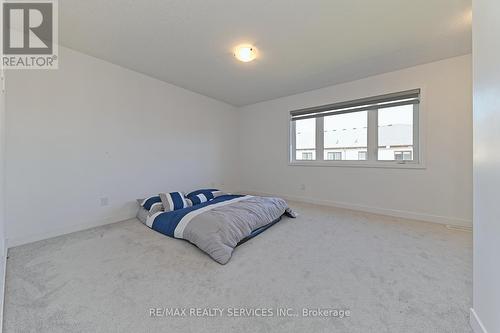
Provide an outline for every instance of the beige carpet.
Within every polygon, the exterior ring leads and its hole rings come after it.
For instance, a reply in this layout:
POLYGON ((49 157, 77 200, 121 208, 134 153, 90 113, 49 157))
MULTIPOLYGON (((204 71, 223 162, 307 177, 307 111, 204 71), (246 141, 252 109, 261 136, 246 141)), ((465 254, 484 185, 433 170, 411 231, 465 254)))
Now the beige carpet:
POLYGON ((171 239, 146 228, 135 219, 71 234, 10 249, 7 270, 4 332, 378 332, 470 332, 468 325, 468 311, 471 305, 472 238, 470 233, 448 230, 444 226, 304 204, 291 203, 301 216, 297 219, 284 218, 280 223, 238 248, 227 265, 221 266, 187 242, 171 239), (248 309, 279 307, 289 307, 299 314, 305 308, 349 309, 350 317, 309 318, 301 316, 271 317, 231 317, 227 315, 232 307, 248 309), (150 308, 185 308, 219 307, 226 311, 224 315, 215 317, 150 317, 150 308))

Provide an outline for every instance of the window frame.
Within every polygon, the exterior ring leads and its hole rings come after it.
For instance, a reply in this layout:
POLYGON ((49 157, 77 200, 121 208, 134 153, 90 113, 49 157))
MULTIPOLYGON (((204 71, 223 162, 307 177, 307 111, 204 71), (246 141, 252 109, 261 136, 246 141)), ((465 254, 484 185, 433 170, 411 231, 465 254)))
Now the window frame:
POLYGON ((295 151, 295 122, 289 112, 287 113, 288 125, 288 166, 339 167, 385 168, 408 169, 425 169, 426 167, 424 156, 425 140, 424 124, 425 114, 425 88, 420 88, 420 103, 413 105, 414 109, 413 116, 413 156, 414 160, 410 161, 386 160, 378 160, 378 109, 372 110, 368 110, 367 156, 367 160, 324 160, 324 117, 320 117, 316 118, 316 160, 304 161, 306 160, 296 160, 295 151))

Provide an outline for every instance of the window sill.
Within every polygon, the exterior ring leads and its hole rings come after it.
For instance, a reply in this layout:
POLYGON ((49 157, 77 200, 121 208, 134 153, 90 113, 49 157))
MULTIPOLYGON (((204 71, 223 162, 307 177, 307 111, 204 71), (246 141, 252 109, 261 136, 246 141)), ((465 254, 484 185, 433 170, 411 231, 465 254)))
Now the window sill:
POLYGON ((364 168, 378 168, 401 169, 426 169, 426 166, 422 163, 399 163, 390 161, 386 162, 367 162, 345 161, 330 162, 318 161, 295 161, 287 163, 290 166, 296 166, 319 167, 331 167, 364 168))

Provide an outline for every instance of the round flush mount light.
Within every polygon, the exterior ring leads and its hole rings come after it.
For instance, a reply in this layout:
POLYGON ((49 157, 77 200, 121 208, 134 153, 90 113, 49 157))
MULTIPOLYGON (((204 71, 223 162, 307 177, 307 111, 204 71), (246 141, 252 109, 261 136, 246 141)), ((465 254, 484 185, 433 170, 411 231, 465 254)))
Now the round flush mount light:
POLYGON ((249 62, 254 60, 257 56, 257 50, 254 46, 246 44, 242 45, 238 45, 234 50, 234 56, 240 61, 245 62, 249 62))

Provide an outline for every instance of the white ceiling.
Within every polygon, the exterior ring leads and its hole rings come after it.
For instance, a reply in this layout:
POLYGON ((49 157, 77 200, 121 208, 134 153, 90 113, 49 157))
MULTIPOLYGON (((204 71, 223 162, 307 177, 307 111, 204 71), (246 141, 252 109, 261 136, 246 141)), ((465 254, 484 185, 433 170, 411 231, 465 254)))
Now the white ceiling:
POLYGON ((61 0, 59 4, 60 26, 60 44, 205 95, 239 106, 292 94, 471 52, 470 0, 221 0, 61 0), (235 60, 231 53, 232 47, 242 42, 251 42, 259 49, 260 57, 252 63, 242 63, 235 60))

